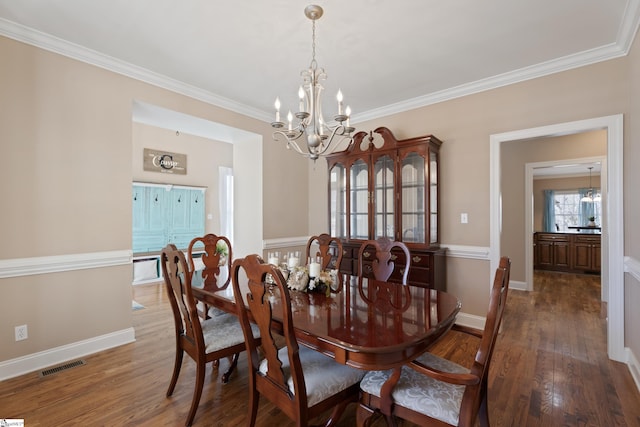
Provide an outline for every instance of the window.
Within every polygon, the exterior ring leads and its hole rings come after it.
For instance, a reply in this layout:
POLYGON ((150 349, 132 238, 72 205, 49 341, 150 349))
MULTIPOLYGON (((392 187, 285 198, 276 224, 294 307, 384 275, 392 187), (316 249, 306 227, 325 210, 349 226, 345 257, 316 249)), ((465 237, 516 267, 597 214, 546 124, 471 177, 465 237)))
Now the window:
POLYGON ((581 199, 586 194, 586 190, 570 190, 568 191, 553 191, 553 197, 554 207, 553 211, 554 219, 554 223, 557 231, 567 230, 571 227, 583 227, 588 225, 592 216, 596 224, 601 224, 601 201, 587 202, 582 202, 581 199))

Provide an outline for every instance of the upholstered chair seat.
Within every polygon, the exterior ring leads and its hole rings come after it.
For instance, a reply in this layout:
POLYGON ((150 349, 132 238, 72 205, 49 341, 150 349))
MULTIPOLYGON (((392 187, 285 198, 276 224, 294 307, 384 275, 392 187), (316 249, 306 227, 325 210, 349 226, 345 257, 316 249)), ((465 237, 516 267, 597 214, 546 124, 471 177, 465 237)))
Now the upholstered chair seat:
MULTIPOLYGON (((240 344, 244 344, 244 336, 241 325, 237 317, 232 314, 221 312, 216 312, 216 314, 208 319, 202 321, 201 323, 205 345, 205 350, 207 354, 240 344)), ((252 329, 255 337, 260 337, 260 332, 258 328, 252 325, 252 329)))
MULTIPOLYGON (((309 406, 313 406, 329 397, 347 389, 361 380, 365 373, 365 371, 353 368, 346 365, 337 364, 333 359, 318 352, 305 347, 300 347, 299 352, 301 364, 303 368, 303 373, 307 397, 307 402, 309 406)), ((277 354, 282 362, 282 368, 285 373, 287 378, 287 382, 290 392, 295 395, 294 383, 291 374, 287 348, 283 347, 277 354)), ((268 368, 268 359, 262 359, 259 370, 260 374, 266 375, 268 368)))
MULTIPOLYGON (((402 370, 400 378, 392 393, 394 403, 439 420, 451 425, 458 425, 458 418, 465 386, 452 384, 436 380, 405 366, 402 370)), ((441 371, 452 373, 469 373, 469 369, 448 360, 427 353, 416 359, 421 363, 441 371)), ((361 389, 365 392, 380 397, 382 385, 388 380, 392 370, 385 371, 372 371, 367 373, 362 380, 361 389)))

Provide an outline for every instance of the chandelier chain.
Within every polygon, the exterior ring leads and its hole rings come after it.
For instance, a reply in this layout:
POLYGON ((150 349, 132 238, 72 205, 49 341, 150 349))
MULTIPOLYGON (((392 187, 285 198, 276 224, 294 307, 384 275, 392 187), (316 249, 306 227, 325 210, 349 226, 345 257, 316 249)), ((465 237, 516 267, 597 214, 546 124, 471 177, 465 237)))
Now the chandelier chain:
POLYGON ((317 68, 316 55, 316 19, 312 20, 312 56, 311 67, 314 71, 317 68))

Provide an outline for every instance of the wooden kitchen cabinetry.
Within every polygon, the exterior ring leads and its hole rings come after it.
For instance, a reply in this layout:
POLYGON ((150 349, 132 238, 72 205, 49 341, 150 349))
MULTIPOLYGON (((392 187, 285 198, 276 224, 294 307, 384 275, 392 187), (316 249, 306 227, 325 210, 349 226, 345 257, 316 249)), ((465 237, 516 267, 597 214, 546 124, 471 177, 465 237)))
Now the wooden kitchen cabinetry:
POLYGON ((583 273, 581 272, 599 273, 601 264, 601 236, 597 234, 561 233, 553 233, 537 232, 534 236, 534 268, 544 270, 548 270, 583 273))
POLYGON ((575 270, 581 270, 591 272, 600 272, 601 268, 601 235, 574 235, 573 256, 573 263, 572 268, 575 270))
MULTIPOLYGON (((397 140, 389 129, 381 127, 372 132, 359 132, 344 151, 333 153, 327 157, 329 172, 329 227, 331 235, 341 238, 343 245, 343 258, 340 269, 346 273, 357 274, 358 263, 357 256, 359 248, 363 241, 386 237, 406 244, 411 254, 411 263, 408 280, 410 284, 442 290, 446 289, 445 264, 446 249, 439 246, 439 152, 442 142, 432 135, 402 140, 397 140)), ((399 277, 399 271, 392 274, 392 280, 399 277)))

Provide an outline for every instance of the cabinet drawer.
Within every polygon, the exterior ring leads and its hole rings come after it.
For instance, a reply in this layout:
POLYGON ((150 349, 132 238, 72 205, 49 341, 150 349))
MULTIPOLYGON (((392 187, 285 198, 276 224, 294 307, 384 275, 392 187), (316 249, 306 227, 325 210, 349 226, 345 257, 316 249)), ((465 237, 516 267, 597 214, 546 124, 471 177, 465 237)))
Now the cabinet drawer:
POLYGON ((549 234, 541 233, 536 233, 536 240, 539 241, 557 241, 568 242, 569 238, 567 235, 563 234, 559 234, 547 233, 549 234))
POLYGON ((602 238, 598 235, 576 235, 575 238, 575 242, 578 243, 599 244, 600 244, 602 238))

